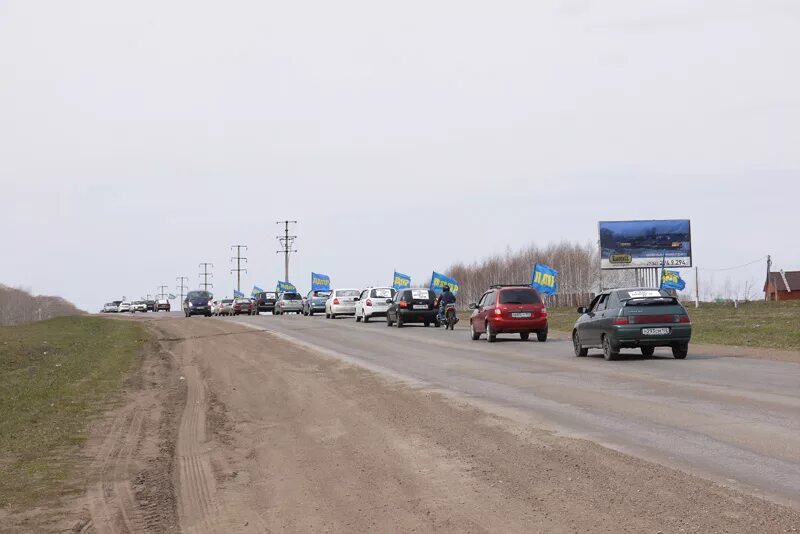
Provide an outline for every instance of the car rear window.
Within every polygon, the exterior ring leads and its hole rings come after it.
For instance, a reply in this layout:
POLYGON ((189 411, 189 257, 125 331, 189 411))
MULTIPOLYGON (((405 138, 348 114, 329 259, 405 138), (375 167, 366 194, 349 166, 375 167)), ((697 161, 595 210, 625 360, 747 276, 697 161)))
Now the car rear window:
POLYGON ((249 299, 245 298, 237 298, 236 301, 238 303, 249 303, 250 301, 249 299))
POLYGON ((646 306, 673 305, 678 303, 677 299, 664 290, 646 289, 641 290, 636 290, 620 291, 618 294, 619 299, 627 306, 646 306))
POLYGON ((330 291, 315 291, 313 294, 314 297, 329 297, 331 293, 330 291))
POLYGON ((337 291, 336 292, 336 296, 341 297, 357 297, 361 294, 358 290, 339 290, 337 291))
POLYGON ((264 297, 262 298, 269 299, 277 299, 277 293, 271 292, 267 292, 269 293, 264 293, 264 297))
POLYGON ((499 297, 499 304, 537 304, 541 303, 538 293, 533 289, 522 288, 518 289, 506 289, 501 291, 499 297))
POLYGON ((229 304, 233 302, 233 299, 223 299, 221 302, 224 304, 229 304))
POLYGON ((300 294, 296 293, 285 293, 283 296, 283 300, 302 300, 302 298, 300 294))
POLYGON ((410 291, 412 299, 417 300, 431 300, 431 291, 427 289, 416 289, 410 291))
POLYGON ((378 289, 372 289, 370 296, 373 298, 393 298, 395 290, 388 288, 380 288, 378 289))

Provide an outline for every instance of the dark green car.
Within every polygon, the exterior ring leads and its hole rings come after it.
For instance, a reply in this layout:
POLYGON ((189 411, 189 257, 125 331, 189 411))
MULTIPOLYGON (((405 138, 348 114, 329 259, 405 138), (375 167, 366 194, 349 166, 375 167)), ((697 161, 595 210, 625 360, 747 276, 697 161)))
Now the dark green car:
POLYGON ((647 288, 631 288, 605 291, 594 298, 588 308, 577 308, 581 315, 574 327, 572 337, 576 356, 582 357, 587 356, 589 348, 602 348, 606 360, 617 359, 621 348, 639 348, 644 356, 653 356, 656 347, 671 347, 673 355, 676 359, 683 359, 687 356, 689 343, 691 336, 691 323, 687 312, 677 299, 664 290, 647 288))

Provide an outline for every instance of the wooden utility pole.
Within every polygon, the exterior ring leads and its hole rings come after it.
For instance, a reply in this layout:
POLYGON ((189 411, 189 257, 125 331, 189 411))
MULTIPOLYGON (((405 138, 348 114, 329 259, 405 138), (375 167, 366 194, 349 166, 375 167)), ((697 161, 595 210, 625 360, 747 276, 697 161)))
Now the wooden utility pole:
POLYGON ((695 266, 695 293, 696 291, 695 300, 695 307, 699 309, 699 281, 698 268, 699 267, 695 266))
POLYGON ((768 301, 769 299, 770 281, 771 267, 772 263, 770 254, 767 257, 767 270, 765 288, 765 300, 768 301))

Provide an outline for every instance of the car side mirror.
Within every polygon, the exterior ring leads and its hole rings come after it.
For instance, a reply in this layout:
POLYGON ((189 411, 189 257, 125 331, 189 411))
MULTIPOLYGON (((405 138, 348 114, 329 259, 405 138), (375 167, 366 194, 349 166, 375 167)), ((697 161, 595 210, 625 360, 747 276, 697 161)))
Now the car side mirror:
POLYGON ((473 310, 478 308, 478 307, 477 303, 471 303, 468 305, 468 309, 473 310))
POLYGON ((585 307, 579 307, 577 310, 578 313, 583 315, 584 314, 588 314, 589 312, 589 308, 585 307))

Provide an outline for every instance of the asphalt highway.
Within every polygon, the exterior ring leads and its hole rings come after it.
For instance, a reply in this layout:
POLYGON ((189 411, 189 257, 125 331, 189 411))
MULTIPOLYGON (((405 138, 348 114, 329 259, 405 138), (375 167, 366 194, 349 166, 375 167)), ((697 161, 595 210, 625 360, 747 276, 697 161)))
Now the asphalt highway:
POLYGON ((494 412, 569 436, 583 438, 641 458, 686 471, 777 502, 800 508, 800 364, 720 356, 693 355, 691 349, 687 360, 675 360, 668 351, 659 349, 654 357, 646 358, 632 351, 622 361, 606 362, 596 350, 587 358, 574 358, 570 341, 553 339, 543 343, 519 340, 517 336, 502 336, 496 344, 470 340, 466 330, 447 331, 419 326, 388 328, 384 320, 358 324, 351 318, 328 320, 322 317, 260 315, 220 319, 262 329, 326 355, 353 363, 398 380, 442 392, 494 412))

